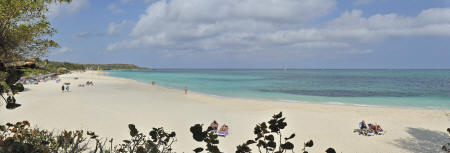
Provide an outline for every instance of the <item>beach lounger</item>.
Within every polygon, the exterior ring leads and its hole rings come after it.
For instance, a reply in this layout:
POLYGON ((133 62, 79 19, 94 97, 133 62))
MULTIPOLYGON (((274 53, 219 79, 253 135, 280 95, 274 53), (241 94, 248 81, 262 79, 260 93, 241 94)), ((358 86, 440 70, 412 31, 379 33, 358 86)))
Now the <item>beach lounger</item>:
POLYGON ((228 134, 228 130, 226 131, 219 131, 216 133, 220 136, 223 136, 224 137, 228 134))
POLYGON ((228 133, 229 128, 228 127, 227 125, 223 125, 218 131, 217 133, 219 137, 220 136, 225 137, 228 133))
POLYGON ((375 134, 375 132, 369 131, 367 131, 366 134, 368 136, 374 136, 375 134))
POLYGON ((384 135, 384 130, 378 130, 377 133, 379 135, 384 135))

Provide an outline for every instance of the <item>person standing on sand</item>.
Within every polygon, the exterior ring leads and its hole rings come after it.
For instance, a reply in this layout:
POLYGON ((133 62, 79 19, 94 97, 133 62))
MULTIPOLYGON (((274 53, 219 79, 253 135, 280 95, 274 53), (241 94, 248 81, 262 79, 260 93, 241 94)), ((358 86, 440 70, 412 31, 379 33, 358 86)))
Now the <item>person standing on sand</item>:
POLYGON ((65 87, 63 84, 62 86, 61 90, 62 88, 62 93, 64 93, 65 87))
POLYGON ((152 81, 152 86, 156 85, 155 84, 155 81, 152 81))
POLYGON ((188 90, 188 88, 186 86, 185 88, 184 91, 185 89, 185 94, 187 94, 188 90))

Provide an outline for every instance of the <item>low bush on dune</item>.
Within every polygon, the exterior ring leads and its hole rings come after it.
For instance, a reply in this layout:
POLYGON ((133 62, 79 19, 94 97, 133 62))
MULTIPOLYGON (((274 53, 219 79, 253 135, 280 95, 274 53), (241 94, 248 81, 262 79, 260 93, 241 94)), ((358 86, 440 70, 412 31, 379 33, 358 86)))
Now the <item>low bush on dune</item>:
POLYGON ((134 153, 167 153, 172 151, 172 144, 176 141, 175 132, 166 133, 163 128, 153 128, 148 137, 142 133, 139 133, 133 124, 129 125, 131 139, 123 140, 121 144, 113 145, 113 139, 104 139, 100 138, 93 132, 80 130, 72 131, 67 131, 65 130, 59 133, 51 132, 47 130, 43 130, 36 128, 31 128, 29 121, 22 121, 15 124, 8 123, 0 126, 0 153, 80 153, 84 152, 99 153, 134 153))
MULTIPOLYGON (((133 123, 128 125, 130 138, 115 144, 112 139, 105 138, 101 138, 93 132, 80 130, 72 131, 65 130, 61 132, 57 133, 37 128, 31 128, 29 121, 22 121, 14 124, 8 123, 4 125, 0 125, 0 153, 26 153, 30 152, 37 153, 79 153, 83 152, 98 153, 171 153, 173 144, 177 141, 175 132, 166 132, 163 127, 157 128, 153 128, 147 135, 139 132, 133 123)), ((258 152, 273 153, 281 153, 289 151, 294 152, 294 144, 289 141, 295 137, 294 132, 287 137, 283 137, 282 131, 287 125, 281 112, 273 117, 267 122, 258 123, 254 129, 255 138, 247 141, 241 145, 237 146, 236 153, 248 153, 252 152, 250 145, 257 146, 258 152)), ((219 137, 216 133, 212 132, 210 127, 204 130, 201 124, 196 124, 190 128, 194 141, 203 142, 206 144, 205 148, 201 147, 196 148, 192 151, 198 153, 200 152, 221 153, 219 146, 219 137)), ((313 140, 304 143, 300 149, 303 153, 307 153, 306 148, 313 146, 313 140)), ((327 153, 335 153, 334 148, 330 148, 325 151, 327 153)))
POLYGON ((64 131, 58 134, 54 134, 54 133, 46 130, 42 130, 37 128, 30 128, 30 124, 27 120, 22 122, 18 122, 15 124, 8 123, 0 126, 0 152, 22 153, 35 152, 49 153, 52 152, 70 152, 77 153, 85 151, 88 149, 88 144, 87 139, 83 131, 64 131))
POLYGON ((19 92, 23 92, 25 88, 24 88, 23 84, 19 83, 16 83, 13 90, 17 90, 19 92))

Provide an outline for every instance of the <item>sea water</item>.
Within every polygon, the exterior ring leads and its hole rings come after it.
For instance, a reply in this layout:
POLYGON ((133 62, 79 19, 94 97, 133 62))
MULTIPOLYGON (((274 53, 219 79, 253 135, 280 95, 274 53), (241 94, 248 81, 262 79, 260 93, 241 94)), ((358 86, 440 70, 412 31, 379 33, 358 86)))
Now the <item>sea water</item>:
POLYGON ((107 71, 110 76, 125 78, 147 83, 154 81, 159 85, 171 88, 175 88, 182 89, 187 88, 191 91, 220 96, 241 98, 274 100, 288 102, 300 102, 321 103, 342 104, 366 106, 411 107, 420 108, 443 109, 450 109, 450 70, 320 70, 222 70, 206 70, 184 69, 180 70, 172 69, 163 69, 159 70, 139 71, 107 71))

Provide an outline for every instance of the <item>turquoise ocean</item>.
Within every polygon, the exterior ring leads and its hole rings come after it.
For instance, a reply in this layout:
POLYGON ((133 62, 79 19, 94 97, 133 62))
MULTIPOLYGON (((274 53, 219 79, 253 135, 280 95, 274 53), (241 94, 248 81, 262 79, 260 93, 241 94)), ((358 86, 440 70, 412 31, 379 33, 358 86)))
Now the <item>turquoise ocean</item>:
POLYGON ((302 69, 294 70, 227 70, 223 69, 219 70, 179 69, 159 69, 161 70, 137 71, 130 71, 126 70, 116 71, 106 71, 109 76, 117 77, 135 80, 146 83, 151 83, 153 80, 158 85, 170 88, 183 89, 186 87, 191 91, 217 96, 241 98, 274 100, 278 101, 289 102, 325 103, 334 104, 368 106, 401 107, 423 108, 450 110, 450 70, 324 70, 320 69, 316 70, 306 70, 302 69))

